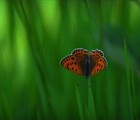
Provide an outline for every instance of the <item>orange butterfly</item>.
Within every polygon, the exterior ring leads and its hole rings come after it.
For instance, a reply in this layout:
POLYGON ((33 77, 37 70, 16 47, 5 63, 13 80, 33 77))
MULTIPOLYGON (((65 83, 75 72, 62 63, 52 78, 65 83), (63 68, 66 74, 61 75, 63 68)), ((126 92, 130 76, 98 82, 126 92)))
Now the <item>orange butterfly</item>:
POLYGON ((71 55, 69 55, 62 59, 60 62, 63 67, 75 73, 76 74, 84 76, 87 78, 89 78, 89 76, 93 76, 94 75, 105 68, 107 65, 107 61, 104 56, 104 54, 101 50, 95 49, 97 50, 93 50, 89 52, 88 51, 88 50, 81 48, 77 48, 72 51, 71 55))

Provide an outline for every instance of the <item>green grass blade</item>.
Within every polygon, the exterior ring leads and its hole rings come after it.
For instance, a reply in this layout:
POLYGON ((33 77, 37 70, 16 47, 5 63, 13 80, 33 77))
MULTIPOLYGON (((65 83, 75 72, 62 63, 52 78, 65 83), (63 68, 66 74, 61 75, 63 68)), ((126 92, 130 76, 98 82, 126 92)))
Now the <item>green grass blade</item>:
POLYGON ((88 95, 87 100, 88 98, 88 104, 87 102, 88 106, 88 120, 92 120, 90 119, 95 120, 96 120, 96 114, 95 107, 94 98, 92 90, 92 87, 90 79, 86 82, 88 82, 88 95))
POLYGON ((131 82, 131 70, 130 72, 131 68, 130 57, 128 51, 126 42, 124 39, 124 53, 126 65, 126 82, 127 86, 128 98, 129 109, 131 120, 135 119, 134 118, 133 111, 133 106, 132 104, 133 100, 132 102, 131 89, 131 85, 132 87, 131 82))
POLYGON ((79 92, 79 86, 76 85, 76 89, 75 87, 76 91, 76 94, 78 107, 80 118, 80 120, 84 120, 84 114, 81 102, 80 92, 79 94, 80 90, 79 92))

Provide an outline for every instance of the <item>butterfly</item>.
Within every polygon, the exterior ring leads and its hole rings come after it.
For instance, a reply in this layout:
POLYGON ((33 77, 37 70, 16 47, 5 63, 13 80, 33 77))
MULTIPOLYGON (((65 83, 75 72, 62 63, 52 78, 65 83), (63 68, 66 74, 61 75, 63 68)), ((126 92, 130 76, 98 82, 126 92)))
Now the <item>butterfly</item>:
POLYGON ((71 54, 63 58, 60 62, 61 65, 65 68, 76 74, 84 76, 87 78, 89 78, 89 77, 94 75, 100 71, 106 68, 108 63, 107 62, 107 61, 104 56, 104 54, 101 50, 97 49, 95 50, 89 51, 83 48, 76 48, 78 49, 74 49, 71 54))

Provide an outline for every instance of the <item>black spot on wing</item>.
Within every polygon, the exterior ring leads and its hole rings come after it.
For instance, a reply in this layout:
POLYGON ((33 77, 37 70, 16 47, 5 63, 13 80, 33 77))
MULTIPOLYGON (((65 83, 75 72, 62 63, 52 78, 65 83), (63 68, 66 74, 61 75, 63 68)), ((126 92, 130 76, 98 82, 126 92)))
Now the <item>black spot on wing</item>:
POLYGON ((74 57, 70 58, 73 60, 74 60, 74 57))
POLYGON ((74 63, 72 62, 69 64, 72 65, 74 63))

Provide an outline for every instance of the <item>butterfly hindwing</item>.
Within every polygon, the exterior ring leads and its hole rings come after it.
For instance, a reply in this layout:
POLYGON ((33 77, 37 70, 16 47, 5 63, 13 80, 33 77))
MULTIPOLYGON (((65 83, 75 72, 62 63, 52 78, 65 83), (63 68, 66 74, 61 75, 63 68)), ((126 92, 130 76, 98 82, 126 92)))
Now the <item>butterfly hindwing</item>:
POLYGON ((61 60, 61 65, 65 68, 75 73, 75 74, 82 75, 83 75, 83 73, 79 65, 76 60, 76 57, 74 55, 70 55, 66 57, 61 60))

